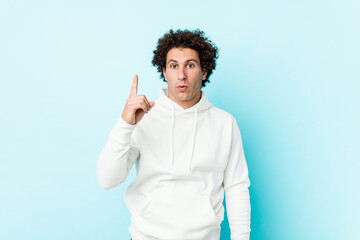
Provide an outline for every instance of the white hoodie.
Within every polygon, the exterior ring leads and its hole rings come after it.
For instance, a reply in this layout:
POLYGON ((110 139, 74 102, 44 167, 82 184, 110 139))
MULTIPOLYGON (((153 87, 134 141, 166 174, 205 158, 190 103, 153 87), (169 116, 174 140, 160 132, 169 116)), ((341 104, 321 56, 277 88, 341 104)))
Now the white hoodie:
POLYGON ((250 204, 248 171, 243 149, 241 136, 236 120, 231 114, 212 105, 208 100, 203 91, 199 102, 190 108, 184 109, 168 97, 168 89, 166 85, 160 89, 160 98, 155 103, 154 107, 146 114, 140 122, 134 125, 129 124, 120 117, 115 126, 110 132, 110 138, 100 154, 97 164, 98 180, 102 188, 109 189, 117 186, 124 182, 135 162, 137 173, 137 177, 124 193, 125 202, 131 214, 131 223, 129 231, 133 240, 220 240, 220 225, 224 218, 223 198, 225 193, 226 206, 231 233, 231 240, 248 240, 250 233, 250 204))

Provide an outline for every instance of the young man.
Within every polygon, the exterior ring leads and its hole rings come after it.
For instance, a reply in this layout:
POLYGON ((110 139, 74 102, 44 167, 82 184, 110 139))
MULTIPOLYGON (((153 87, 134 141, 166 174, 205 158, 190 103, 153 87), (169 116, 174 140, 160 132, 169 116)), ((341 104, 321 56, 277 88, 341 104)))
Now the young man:
POLYGON ((171 30, 158 41, 152 62, 168 85, 160 89, 160 99, 150 103, 144 95, 137 95, 138 76, 135 75, 130 95, 120 118, 110 133, 110 138, 101 153, 97 163, 98 179, 102 188, 111 189, 123 183, 135 162, 137 173, 137 177, 124 193, 124 198, 131 215, 130 233, 133 240, 220 240, 220 225, 224 218, 223 198, 225 192, 225 197, 232 240, 248 240, 250 233, 250 204, 248 171, 243 149, 241 136, 236 120, 231 114, 212 105, 202 90, 215 67, 218 51, 215 45, 205 37, 203 31, 171 30))

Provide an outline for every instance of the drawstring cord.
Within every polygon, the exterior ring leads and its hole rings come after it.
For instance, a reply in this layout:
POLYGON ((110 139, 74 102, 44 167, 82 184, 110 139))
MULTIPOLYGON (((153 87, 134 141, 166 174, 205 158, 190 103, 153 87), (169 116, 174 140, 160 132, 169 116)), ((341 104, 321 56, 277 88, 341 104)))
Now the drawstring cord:
POLYGON ((172 116, 171 133, 171 147, 170 151, 171 157, 171 166, 173 166, 174 160, 174 139, 173 141, 174 129, 175 113, 175 106, 173 102, 172 107, 172 116))
MULTIPOLYGON (((175 105, 176 104, 172 103, 172 115, 171 134, 171 139, 170 144, 171 144, 170 148, 171 162, 171 166, 173 166, 174 162, 174 131, 175 113, 175 105)), ((197 105, 195 109, 195 114, 193 131, 193 135, 191 147, 192 147, 191 149, 189 161, 189 170, 191 170, 192 161, 194 149, 196 134, 197 121, 197 117, 198 109, 199 105, 197 105)))
POLYGON ((192 146, 191 153, 189 161, 189 170, 191 170, 191 167, 193 154, 195 142, 196 131, 197 123, 197 112, 199 104, 198 106, 197 104, 195 111, 194 127, 193 130, 193 137, 192 146))

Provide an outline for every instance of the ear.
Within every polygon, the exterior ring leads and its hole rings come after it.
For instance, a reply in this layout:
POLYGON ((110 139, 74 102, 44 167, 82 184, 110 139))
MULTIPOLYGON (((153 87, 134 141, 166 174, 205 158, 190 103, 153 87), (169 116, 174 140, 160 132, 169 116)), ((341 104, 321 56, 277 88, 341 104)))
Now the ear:
POLYGON ((202 80, 205 80, 207 76, 207 71, 204 70, 206 69, 203 69, 202 74, 202 80))
POLYGON ((167 77, 166 76, 166 69, 164 67, 162 72, 164 76, 166 82, 167 77))

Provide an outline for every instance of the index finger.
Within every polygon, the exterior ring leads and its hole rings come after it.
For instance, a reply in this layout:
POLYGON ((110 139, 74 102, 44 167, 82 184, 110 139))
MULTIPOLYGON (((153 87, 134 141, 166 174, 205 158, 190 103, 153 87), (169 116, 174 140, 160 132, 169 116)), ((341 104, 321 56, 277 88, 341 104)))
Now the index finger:
POLYGON ((133 80, 133 82, 131 90, 130 97, 133 97, 137 95, 138 81, 138 77, 136 73, 133 80))

